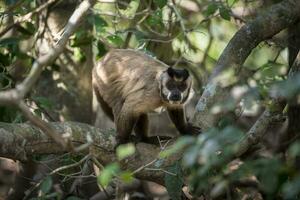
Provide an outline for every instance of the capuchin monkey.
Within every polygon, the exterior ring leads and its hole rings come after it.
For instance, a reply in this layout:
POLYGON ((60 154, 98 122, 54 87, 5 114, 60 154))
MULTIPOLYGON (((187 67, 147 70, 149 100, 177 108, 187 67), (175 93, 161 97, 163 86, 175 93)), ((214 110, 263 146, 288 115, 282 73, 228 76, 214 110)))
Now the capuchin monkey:
POLYGON ((148 123, 149 125, 147 113, 162 108, 167 110, 170 118, 178 130, 182 134, 196 134, 200 132, 200 128, 194 126, 188 122, 185 115, 184 104, 193 96, 192 79, 187 70, 183 69, 175 69, 143 53, 133 50, 119 50, 112 50, 106 54, 102 60, 98 63, 93 70, 93 88, 97 98, 103 110, 110 119, 115 122, 117 133, 117 146, 129 142, 130 135, 134 129, 136 135, 140 137, 143 141, 147 141, 148 123))

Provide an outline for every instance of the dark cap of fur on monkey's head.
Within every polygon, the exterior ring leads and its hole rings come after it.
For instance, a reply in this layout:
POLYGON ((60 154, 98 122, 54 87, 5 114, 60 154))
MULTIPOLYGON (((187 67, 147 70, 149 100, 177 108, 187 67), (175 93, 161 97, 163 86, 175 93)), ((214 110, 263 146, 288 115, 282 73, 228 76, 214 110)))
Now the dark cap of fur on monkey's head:
POLYGON ((185 81, 189 76, 189 72, 185 69, 174 69, 173 67, 169 67, 167 70, 168 75, 175 80, 181 81, 185 81))

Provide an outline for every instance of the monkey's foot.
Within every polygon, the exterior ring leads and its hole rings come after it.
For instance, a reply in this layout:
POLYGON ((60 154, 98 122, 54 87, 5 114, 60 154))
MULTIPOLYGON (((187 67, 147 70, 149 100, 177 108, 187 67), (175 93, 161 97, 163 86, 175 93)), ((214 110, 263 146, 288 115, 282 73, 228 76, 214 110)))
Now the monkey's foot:
POLYGON ((201 128, 193 125, 194 124, 188 123, 184 131, 184 134, 189 135, 197 135, 201 133, 201 128))

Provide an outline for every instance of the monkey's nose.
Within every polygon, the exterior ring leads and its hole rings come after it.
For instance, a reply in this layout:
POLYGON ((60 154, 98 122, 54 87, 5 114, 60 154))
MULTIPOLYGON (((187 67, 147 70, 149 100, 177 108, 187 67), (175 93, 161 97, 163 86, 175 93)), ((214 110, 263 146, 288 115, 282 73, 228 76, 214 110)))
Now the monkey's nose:
POLYGON ((181 100, 181 96, 180 93, 173 93, 170 95, 170 99, 168 100, 175 101, 180 101, 181 100))

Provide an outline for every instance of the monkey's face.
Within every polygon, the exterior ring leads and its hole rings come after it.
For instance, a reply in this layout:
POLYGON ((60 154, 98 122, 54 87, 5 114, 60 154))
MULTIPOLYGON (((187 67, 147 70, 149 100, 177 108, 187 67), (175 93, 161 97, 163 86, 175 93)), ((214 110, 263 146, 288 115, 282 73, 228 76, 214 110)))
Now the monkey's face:
POLYGON ((192 82, 192 79, 186 69, 174 69, 170 67, 161 75, 160 88, 159 86, 161 96, 163 101, 173 105, 178 105, 183 104, 187 101, 190 94, 192 82))

